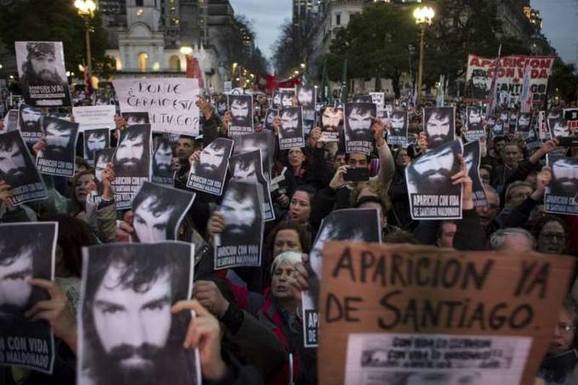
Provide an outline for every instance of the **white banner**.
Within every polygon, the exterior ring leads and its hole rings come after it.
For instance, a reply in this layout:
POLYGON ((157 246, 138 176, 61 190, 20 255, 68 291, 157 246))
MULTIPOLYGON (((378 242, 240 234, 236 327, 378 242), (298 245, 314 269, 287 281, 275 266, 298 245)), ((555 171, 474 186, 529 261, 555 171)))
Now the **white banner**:
POLYGON ((85 106, 73 107, 72 111, 75 123, 79 123, 79 130, 82 132, 88 129, 93 129, 106 128, 111 129, 115 128, 114 117, 116 113, 116 109, 115 105, 99 105, 97 106, 85 106))
POLYGON ((511 56, 501 57, 498 63, 496 58, 486 58, 469 54, 466 78, 466 93, 465 97, 469 99, 488 100, 493 79, 496 73, 497 86, 496 90, 498 105, 518 103, 521 94, 525 70, 528 66, 529 78, 529 99, 534 104, 542 104, 546 97, 547 85, 555 58, 542 56, 511 56))
POLYGON ((152 79, 126 79, 112 80, 120 105, 121 112, 148 112, 153 131, 194 136, 199 136, 199 111, 195 103, 201 92, 199 88, 197 79, 179 78, 156 78, 152 79))

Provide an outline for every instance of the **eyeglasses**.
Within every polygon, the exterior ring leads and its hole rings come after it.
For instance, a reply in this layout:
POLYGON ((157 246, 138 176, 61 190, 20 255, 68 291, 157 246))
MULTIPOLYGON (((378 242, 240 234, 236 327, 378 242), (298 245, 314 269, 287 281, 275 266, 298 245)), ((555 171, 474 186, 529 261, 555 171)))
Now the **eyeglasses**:
POLYGON ((557 327, 560 333, 565 334, 569 333, 575 330, 575 326, 571 324, 563 323, 558 323, 557 327))
POLYGON ((557 238, 562 240, 565 239, 565 234, 563 233, 545 232, 540 235, 545 238, 552 239, 557 238))

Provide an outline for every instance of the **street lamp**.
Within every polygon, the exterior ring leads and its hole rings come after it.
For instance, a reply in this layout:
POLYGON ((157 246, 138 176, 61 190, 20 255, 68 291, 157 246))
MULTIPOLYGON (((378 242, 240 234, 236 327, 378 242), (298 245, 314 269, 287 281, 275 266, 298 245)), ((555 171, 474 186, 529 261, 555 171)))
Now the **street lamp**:
POLYGON ((435 11, 430 7, 424 6, 420 6, 415 9, 413 13, 416 23, 420 28, 420 44, 419 63, 418 72, 417 87, 416 104, 419 104, 421 97, 421 93, 423 73, 424 42, 425 28, 433 23, 431 22, 435 16, 435 11))
POLYGON ((75 0, 74 5, 77 10, 78 14, 83 18, 85 25, 86 54, 87 62, 87 69, 89 76, 92 76, 91 48, 90 41, 90 21, 94 15, 96 8, 96 3, 92 0, 75 0))

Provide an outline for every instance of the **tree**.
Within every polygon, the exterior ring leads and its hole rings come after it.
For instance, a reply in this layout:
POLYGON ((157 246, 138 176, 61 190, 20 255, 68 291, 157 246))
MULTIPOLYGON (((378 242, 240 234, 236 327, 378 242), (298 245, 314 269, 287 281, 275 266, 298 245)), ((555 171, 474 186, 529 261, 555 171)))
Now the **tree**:
POLYGON ((235 28, 222 31, 221 38, 225 45, 227 64, 230 67, 233 63, 237 63, 253 73, 258 74, 266 73, 269 65, 268 61, 263 55, 261 50, 257 47, 253 48, 256 35, 254 31, 252 22, 242 15, 235 15, 235 28))
POLYGON ((306 62, 306 59, 311 56, 313 47, 312 46, 313 37, 316 28, 313 18, 309 17, 304 20, 298 25, 293 24, 291 21, 287 20, 281 25, 281 34, 273 45, 273 64, 278 75, 282 77, 286 77, 292 73, 295 68, 300 68, 300 64, 306 62))
POLYGON ((567 102, 575 102, 578 97, 578 77, 575 66, 572 64, 565 64, 559 59, 557 59, 554 64, 551 75, 549 88, 551 91, 550 93, 558 96, 563 100, 567 102))
MULTIPOLYGON (((45 0, 24 0, 0 6, 0 38, 10 52, 14 54, 14 41, 63 41, 66 68, 72 71, 76 70, 79 64, 85 64, 85 25, 83 20, 77 13, 72 0, 51 1, 49 5, 45 0)), ((91 46, 93 66, 95 70, 102 67, 109 59, 105 59, 105 51, 107 44, 107 35, 102 26, 100 15, 97 11, 91 22, 91 46)))
MULTIPOLYGON (((394 7, 384 3, 376 3, 369 6, 360 14, 352 17, 347 27, 339 31, 330 47, 330 52, 327 58, 329 77, 334 80, 340 79, 342 64, 347 58, 348 68, 348 78, 392 78, 393 87, 396 97, 400 97, 400 78, 403 72, 409 72, 410 62, 408 52, 408 47, 416 42, 418 29, 413 21, 410 9, 406 8, 394 7)), ((379 82, 376 88, 380 88, 379 82)))
POLYGON ((496 0, 475 1, 469 0, 438 0, 435 5, 436 13, 432 26, 426 30, 426 50, 424 64, 424 84, 433 85, 438 79, 440 74, 445 75, 447 81, 451 84, 464 75, 467 68, 467 59, 469 54, 475 54, 488 57, 496 57, 501 43, 502 45, 501 55, 520 54, 529 54, 528 46, 514 38, 503 35, 502 23, 498 17, 496 0))

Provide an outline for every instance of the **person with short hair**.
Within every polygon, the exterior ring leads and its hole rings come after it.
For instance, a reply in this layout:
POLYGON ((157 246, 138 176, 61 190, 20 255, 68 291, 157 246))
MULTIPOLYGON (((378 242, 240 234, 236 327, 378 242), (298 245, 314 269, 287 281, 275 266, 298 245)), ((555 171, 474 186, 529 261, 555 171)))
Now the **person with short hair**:
POLYGON ((521 228, 507 228, 498 230, 491 235, 490 242, 491 248, 498 251, 511 252, 522 252, 533 251, 536 246, 536 241, 530 232, 521 228))
POLYGON ((538 373, 538 377, 544 380, 546 385, 570 385, 575 384, 578 377, 578 352, 576 342, 576 329, 578 322, 578 307, 575 300, 568 295, 564 301, 559 313, 558 321, 554 329, 554 334, 547 352, 542 362, 540 369, 538 373))

